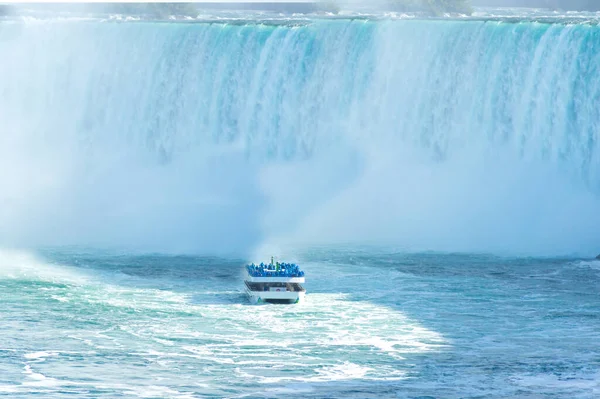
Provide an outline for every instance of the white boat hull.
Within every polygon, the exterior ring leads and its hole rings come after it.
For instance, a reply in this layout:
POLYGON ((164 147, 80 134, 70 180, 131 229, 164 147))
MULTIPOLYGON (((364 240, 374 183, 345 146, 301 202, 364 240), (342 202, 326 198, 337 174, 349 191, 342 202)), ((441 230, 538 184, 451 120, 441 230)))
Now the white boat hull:
POLYGON ((246 293, 249 298, 249 300, 252 304, 273 303, 289 303, 291 304, 304 302, 305 296, 305 291, 252 291, 246 288, 246 293))

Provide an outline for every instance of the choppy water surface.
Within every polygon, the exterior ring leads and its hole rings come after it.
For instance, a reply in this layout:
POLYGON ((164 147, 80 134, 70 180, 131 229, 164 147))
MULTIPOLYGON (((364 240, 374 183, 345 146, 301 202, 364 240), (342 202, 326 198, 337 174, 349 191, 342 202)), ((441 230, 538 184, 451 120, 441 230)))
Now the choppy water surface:
POLYGON ((306 304, 249 306, 242 293, 241 261, 190 257, 97 255, 66 253, 39 255, 2 251, 0 285, 3 295, 2 327, 0 335, 0 391, 15 398, 42 395, 51 399, 77 393, 78 397, 153 397, 186 398, 215 397, 402 397, 504 397, 595 398, 600 392, 600 270, 600 262, 554 259, 509 259, 475 256, 421 254, 411 255, 319 250, 298 257, 308 275, 306 304))

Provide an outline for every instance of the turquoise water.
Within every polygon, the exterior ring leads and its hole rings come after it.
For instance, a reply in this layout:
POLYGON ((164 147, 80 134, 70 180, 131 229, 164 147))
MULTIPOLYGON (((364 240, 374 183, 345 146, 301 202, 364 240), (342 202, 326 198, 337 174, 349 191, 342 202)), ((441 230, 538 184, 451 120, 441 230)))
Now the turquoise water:
POLYGON ((21 253, 2 252, 0 284, 3 294, 0 369, 0 392, 11 397, 132 397, 171 398, 307 397, 492 398, 596 398, 600 390, 599 318, 600 314, 600 262, 565 259, 516 259, 466 255, 380 253, 369 250, 315 250, 298 256, 307 274, 307 301, 298 305, 248 305, 244 296, 240 261, 186 256, 140 256, 67 253, 34 257, 21 253))
POLYGON ((0 292, 0 394, 12 397, 202 398, 206 397, 595 398, 600 394, 600 263, 591 260, 600 250, 600 143, 599 28, 593 23, 508 22, 500 16, 493 20, 332 19, 306 18, 272 22, 236 19, 235 23, 122 21, 69 18, 4 18, 0 24, 0 121, 0 292), (301 264, 307 275, 307 303, 297 306, 250 306, 242 294, 243 263, 267 261, 272 255, 301 264))

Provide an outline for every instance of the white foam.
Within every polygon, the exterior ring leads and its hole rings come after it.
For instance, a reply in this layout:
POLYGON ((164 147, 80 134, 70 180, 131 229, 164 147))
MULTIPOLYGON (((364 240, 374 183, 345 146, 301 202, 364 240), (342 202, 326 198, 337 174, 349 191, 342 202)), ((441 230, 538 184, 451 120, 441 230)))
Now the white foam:
POLYGON ((43 351, 39 351, 41 352, 37 352, 27 353, 23 356, 27 359, 44 359, 48 357, 51 357, 56 356, 60 354, 60 352, 53 351, 49 352, 43 351))
POLYGON ((46 377, 44 374, 33 371, 30 365, 25 365, 23 373, 27 375, 30 380, 22 383, 26 386, 47 387, 57 387, 63 385, 68 382, 61 381, 50 377, 46 377))
POLYGON ((143 398, 151 398, 164 397, 182 399, 195 399, 197 395, 189 393, 183 393, 174 389, 164 386, 152 385, 144 387, 128 387, 126 390, 133 395, 143 398))
POLYGON ((593 396, 600 394, 600 372, 592 374, 583 374, 563 376, 558 376, 554 374, 539 374, 516 376, 512 379, 514 383, 530 389, 542 392, 554 392, 559 389, 562 392, 568 391, 587 392, 593 396))
POLYGON ((19 386, 17 385, 1 385, 0 383, 0 392, 9 393, 14 393, 19 391, 19 386))
POLYGON ((597 270, 600 270, 600 260, 592 260, 590 261, 580 261, 575 264, 579 267, 588 268, 589 268, 597 270))
POLYGON ((294 377, 280 376, 282 377, 264 377, 260 378, 260 383, 269 384, 293 381, 306 382, 326 382, 356 379, 368 379, 368 374, 374 370, 369 367, 363 366, 350 362, 344 362, 339 364, 315 369, 313 376, 307 377, 302 376, 294 377))
MULTIPOLYGON (((134 353, 147 359, 169 364, 181 358, 192 358, 204 363, 209 370, 217 370, 225 366, 234 367, 239 379, 269 383, 289 381, 303 382, 310 381, 331 381, 348 379, 381 380, 395 380, 404 378, 406 372, 401 368, 380 366, 372 368, 350 359, 357 357, 387 357, 391 360, 400 361, 408 354, 444 350, 449 344, 441 335, 422 326, 394 309, 367 302, 354 301, 341 294, 315 294, 310 295, 305 303, 293 306, 248 306, 241 304, 187 304, 184 311, 203 315, 195 322, 167 317, 163 320, 142 321, 123 324, 120 329, 132 335, 137 342, 172 342, 164 347, 167 351, 149 347, 134 353), (294 369, 293 373, 280 374, 272 371, 281 369, 294 369), (173 345, 172 340, 185 340, 185 345, 173 345), (191 339, 199 344, 187 344, 191 339)), ((169 304, 163 304, 165 312, 170 310, 169 304)))

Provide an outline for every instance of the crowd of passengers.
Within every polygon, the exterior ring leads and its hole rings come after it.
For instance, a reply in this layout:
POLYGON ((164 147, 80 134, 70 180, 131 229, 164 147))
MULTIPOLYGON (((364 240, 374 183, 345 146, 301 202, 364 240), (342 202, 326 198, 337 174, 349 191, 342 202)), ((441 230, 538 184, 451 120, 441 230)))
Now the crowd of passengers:
POLYGON ((247 269, 250 275, 254 277, 304 277, 304 272, 299 269, 298 265, 294 264, 287 263, 265 264, 261 262, 259 265, 251 264, 252 265, 247 265, 247 269))

